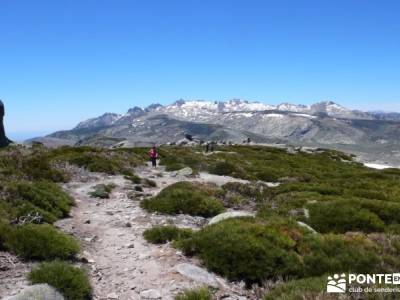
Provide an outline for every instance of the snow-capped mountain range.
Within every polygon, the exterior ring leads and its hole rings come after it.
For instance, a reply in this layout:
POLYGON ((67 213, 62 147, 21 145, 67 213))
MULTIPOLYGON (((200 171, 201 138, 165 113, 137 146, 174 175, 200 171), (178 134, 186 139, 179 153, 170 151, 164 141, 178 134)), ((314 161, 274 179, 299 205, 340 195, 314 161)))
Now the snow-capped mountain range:
POLYGON ((101 116, 84 121, 71 130, 57 132, 45 137, 36 140, 50 144, 68 144, 110 146, 134 146, 155 144, 163 144, 180 140, 187 134, 192 135, 204 141, 210 140, 240 143, 248 138, 255 142, 264 143, 280 143, 333 148, 347 151, 368 153, 380 158, 386 157, 389 162, 393 159, 400 161, 400 114, 394 113, 389 114, 378 112, 363 112, 346 108, 331 101, 320 102, 312 105, 299 105, 284 103, 277 105, 271 105, 243 100, 234 99, 224 102, 195 100, 189 101, 179 100, 169 105, 154 104, 144 108, 138 107, 131 108, 124 114, 106 113, 101 116))
POLYGON ((127 124, 131 121, 134 122, 137 118, 146 114, 165 114, 181 120, 196 122, 202 122, 217 121, 214 119, 226 118, 226 115, 233 118, 236 116, 253 117, 256 113, 268 111, 276 111, 275 114, 286 113, 302 113, 296 115, 307 118, 311 118, 316 115, 325 114, 331 117, 357 119, 373 119, 372 115, 365 113, 348 109, 331 101, 320 102, 312 105, 299 105, 284 103, 277 105, 270 105, 258 102, 251 102, 244 100, 235 99, 224 102, 213 102, 201 100, 190 100, 192 101, 179 100, 170 105, 165 106, 158 104, 154 104, 146 108, 136 107, 129 109, 126 114, 121 114, 107 113, 99 117, 87 120, 77 125, 76 129, 80 129, 115 125, 122 124, 127 124))

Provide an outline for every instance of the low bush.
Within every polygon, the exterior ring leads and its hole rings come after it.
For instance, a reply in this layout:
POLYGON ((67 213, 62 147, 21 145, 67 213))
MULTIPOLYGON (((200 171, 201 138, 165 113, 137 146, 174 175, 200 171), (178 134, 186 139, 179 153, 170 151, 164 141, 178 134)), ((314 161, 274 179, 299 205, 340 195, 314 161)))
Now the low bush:
POLYGON ((35 182, 19 181, 21 182, 12 182, 8 184, 6 188, 7 200, 13 206, 20 210, 19 215, 30 212, 30 207, 33 212, 38 211, 39 213, 43 213, 43 216, 47 222, 54 222, 55 219, 68 216, 71 207, 74 203, 72 198, 55 183, 43 181, 35 182))
POLYGON ((303 272, 303 276, 320 276, 327 273, 331 274, 340 273, 378 273, 384 270, 381 269, 382 262, 377 245, 369 240, 365 236, 356 234, 347 236, 330 234, 326 235, 310 235, 305 237, 298 246, 298 252, 302 255, 304 264, 303 272))
POLYGON ((108 199, 112 191, 116 186, 113 184, 99 184, 91 188, 94 190, 90 192, 89 191, 89 195, 94 198, 108 199))
POLYGON ((190 290, 186 290, 175 297, 175 300, 212 300, 213 298, 212 294, 208 288, 205 287, 203 288, 194 289, 190 290))
POLYGON ((103 156, 98 153, 82 153, 71 158, 69 162, 78 166, 83 167, 87 169, 92 172, 96 172, 105 173, 112 175, 118 174, 123 167, 120 162, 114 160, 110 157, 103 156))
POLYGON ((19 256, 25 259, 45 260, 60 259, 69 259, 79 252, 79 245, 73 238, 58 231, 50 225, 45 224, 43 225, 38 225, 31 224, 12 227, 6 235, 5 243, 5 247, 19 256))
POLYGON ((125 179, 129 180, 133 183, 136 184, 140 184, 142 181, 142 179, 138 176, 134 174, 130 175, 125 175, 125 179))
POLYGON ((289 300, 312 299, 320 299, 333 300, 338 298, 334 295, 326 293, 327 276, 322 277, 317 277, 295 280, 284 282, 274 285, 266 295, 265 294, 264 300, 289 300))
POLYGON ((209 269, 226 277, 231 280, 243 280, 248 284, 259 283, 264 280, 278 277, 289 278, 297 278, 319 276, 326 274, 349 272, 358 273, 379 272, 392 269, 388 266, 384 267, 384 260, 387 264, 396 265, 391 259, 397 257, 388 253, 386 258, 382 257, 378 245, 366 237, 360 234, 346 235, 317 235, 309 233, 295 223, 281 218, 270 216, 270 221, 263 221, 255 219, 245 218, 230 219, 204 228, 185 239, 178 240, 175 245, 184 251, 186 255, 197 255, 209 269))
POLYGON ((23 222, 24 220, 38 224, 43 223, 43 222, 53 224, 58 218, 53 214, 40 208, 25 200, 9 200, 10 205, 9 210, 9 218, 17 223, 23 222), (34 220, 29 221, 30 217, 37 215, 41 217, 34 220))
POLYGON ((128 149, 123 149, 113 150, 90 147, 61 147, 54 150, 50 153, 51 160, 56 161, 68 162, 70 163, 86 169, 92 172, 99 172, 112 175, 121 174, 127 176, 134 176, 132 169, 134 167, 143 161, 142 155, 140 155, 128 149))
POLYGON ((196 151, 200 151, 200 148, 193 148, 193 151, 189 150, 185 147, 163 147, 159 149, 159 155, 161 159, 160 164, 165 166, 167 171, 176 171, 188 167, 192 168, 195 172, 199 170, 207 167, 206 157, 199 155, 196 151))
POLYGON ((151 212, 158 212, 168 214, 187 214, 196 216, 211 217, 221 213, 224 209, 222 203, 211 197, 204 191, 189 182, 179 182, 168 187, 163 190, 154 198, 146 199, 141 202, 141 207, 151 212))
POLYGON ((210 166, 209 171, 210 173, 223 176, 229 176, 243 178, 247 178, 246 174, 238 165, 231 162, 226 161, 216 162, 215 164, 210 166))
POLYGON ((85 300, 90 299, 92 290, 86 272, 65 262, 59 261, 55 261, 53 262, 49 262, 43 263, 31 271, 28 277, 32 284, 48 284, 52 286, 62 293, 67 300, 85 300))
POLYGON ((22 160, 21 169, 23 173, 27 178, 29 180, 45 180, 55 182, 66 182, 69 180, 69 176, 63 171, 52 166, 49 160, 46 155, 41 154, 37 155, 33 155, 22 160))
POLYGON ((331 232, 336 233, 344 233, 348 231, 378 232, 385 230, 385 223, 374 213, 367 209, 352 204, 343 200, 335 201, 319 202, 308 205, 310 218, 306 221, 309 225, 319 232, 323 233, 327 233, 331 232))
POLYGON ((190 237, 192 234, 192 230, 188 229, 181 229, 177 227, 173 226, 157 226, 147 230, 143 233, 144 238, 148 241, 148 242, 156 244, 162 244, 171 241, 178 240, 190 237))
POLYGON ((192 237, 185 240, 178 241, 177 246, 181 248, 187 255, 195 255, 199 256, 207 267, 213 271, 225 276, 230 280, 243 280, 248 284, 262 281, 265 279, 280 276, 285 276, 299 273, 301 265, 300 257, 296 253, 294 247, 296 243, 293 238, 302 235, 301 230, 291 226, 283 226, 279 229, 280 226, 269 226, 251 219, 242 218, 240 219, 231 219, 206 227, 198 232, 194 233, 192 237))

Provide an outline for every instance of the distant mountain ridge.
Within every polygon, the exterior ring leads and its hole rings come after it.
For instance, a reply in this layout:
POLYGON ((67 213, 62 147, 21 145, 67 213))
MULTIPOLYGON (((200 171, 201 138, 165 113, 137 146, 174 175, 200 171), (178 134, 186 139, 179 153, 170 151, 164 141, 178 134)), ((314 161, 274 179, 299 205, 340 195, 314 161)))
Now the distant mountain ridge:
POLYGON ((349 109, 331 101, 325 101, 309 105, 299 105, 287 103, 272 105, 238 99, 233 99, 226 102, 197 100, 179 100, 169 105, 153 104, 145 108, 133 107, 124 114, 106 113, 98 117, 89 119, 80 123, 71 130, 57 132, 38 140, 46 143, 61 144, 95 145, 111 147, 122 146, 137 146, 169 143, 179 141, 187 134, 195 136, 199 139, 206 141, 210 140, 240 143, 248 138, 255 142, 262 143, 279 143, 332 148, 357 152, 369 153, 390 159, 399 159, 400 165, 400 154, 398 150, 400 143, 400 114, 395 113, 365 112, 349 109))
POLYGON ((186 101, 184 100, 179 100, 170 105, 153 104, 145 108, 136 106, 128 110, 126 114, 105 113, 104 115, 84 121, 78 124, 75 129, 106 126, 111 126, 117 124, 122 124, 133 118, 142 116, 147 113, 164 113, 179 118, 192 121, 199 122, 210 119, 214 116, 225 113, 246 112, 252 113, 271 110, 283 112, 294 112, 312 115, 325 114, 332 117, 355 119, 385 119, 390 120, 391 116, 396 117, 394 114, 388 114, 384 118, 382 114, 374 113, 369 113, 348 109, 331 101, 320 102, 312 105, 299 105, 287 103, 283 103, 278 105, 270 105, 257 102, 250 102, 246 100, 237 99, 234 99, 224 102, 197 100, 186 101))

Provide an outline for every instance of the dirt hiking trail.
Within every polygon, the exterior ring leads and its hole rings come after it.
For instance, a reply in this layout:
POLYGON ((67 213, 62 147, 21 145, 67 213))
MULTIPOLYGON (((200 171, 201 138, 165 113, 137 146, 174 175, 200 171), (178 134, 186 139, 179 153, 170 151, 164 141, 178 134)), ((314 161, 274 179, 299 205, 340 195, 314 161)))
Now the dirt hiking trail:
MULTIPOLYGON (((183 256, 181 252, 169 245, 154 245, 146 242, 142 236, 143 231, 155 225, 173 224, 179 227, 198 229, 208 221, 204 218, 185 215, 171 216, 152 214, 148 213, 140 208, 140 200, 146 197, 154 196, 167 186, 183 180, 205 182, 210 178, 206 176, 186 177, 175 172, 166 172, 163 167, 152 168, 148 166, 141 166, 135 172, 142 178, 150 179, 156 182, 157 187, 144 187, 142 192, 135 191, 135 185, 121 176, 109 176, 102 174, 87 173, 63 186, 77 202, 71 213, 71 218, 61 220, 56 223, 57 227, 80 240, 83 248, 82 260, 86 262, 90 272, 94 299, 118 299, 125 300, 148 299, 174 299, 175 295, 184 289, 207 285, 212 286, 218 289, 216 295, 218 299, 234 300, 257 299, 254 295, 244 289, 243 285, 230 283, 220 277, 206 271, 196 259, 183 256), (95 185, 111 183, 116 185, 109 199, 92 198, 88 194, 95 185)), ((228 182, 225 176, 220 178, 221 184, 228 182)), ((213 181, 219 180, 214 176, 210 176, 213 181)))

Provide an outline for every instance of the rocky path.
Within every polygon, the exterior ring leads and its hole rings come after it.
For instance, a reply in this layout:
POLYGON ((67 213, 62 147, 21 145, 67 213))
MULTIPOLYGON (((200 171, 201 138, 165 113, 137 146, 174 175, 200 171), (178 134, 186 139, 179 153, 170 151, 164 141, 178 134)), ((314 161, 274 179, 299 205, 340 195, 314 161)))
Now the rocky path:
MULTIPOLYGON (((65 185, 66 190, 76 199, 77 205, 73 210, 71 218, 62 220, 57 223, 58 227, 73 235, 81 241, 83 246, 83 257, 90 269, 91 279, 94 290, 94 299, 173 299, 177 293, 187 288, 192 288, 197 286, 210 285, 218 289, 217 297, 223 299, 251 299, 254 297, 239 285, 232 284, 200 267, 199 263, 195 259, 187 258, 169 245, 153 245, 146 242, 142 236, 144 230, 155 225, 172 223, 180 227, 198 228, 208 220, 198 217, 182 216, 169 216, 149 214, 141 209, 139 205, 141 196, 136 193, 137 198, 127 196, 134 194, 134 185, 120 176, 108 176, 100 174, 91 174, 83 181, 71 182, 65 185), (99 199, 91 198, 88 194, 92 187, 101 183, 105 184, 112 183, 117 186, 111 195, 110 199, 99 199)), ((137 170, 139 177, 151 179, 157 183, 157 187, 144 187, 143 195, 148 196, 156 194, 165 187, 176 182, 188 179, 181 175, 171 172, 165 172, 162 168, 154 169, 143 167, 137 170)), ((204 181, 204 178, 198 177, 190 180, 204 181)))
POLYGON ((26 277, 32 267, 32 264, 23 262, 15 256, 7 252, 0 251, 0 299, 6 296, 11 296, 16 294, 28 285, 28 281, 26 277))

